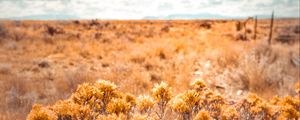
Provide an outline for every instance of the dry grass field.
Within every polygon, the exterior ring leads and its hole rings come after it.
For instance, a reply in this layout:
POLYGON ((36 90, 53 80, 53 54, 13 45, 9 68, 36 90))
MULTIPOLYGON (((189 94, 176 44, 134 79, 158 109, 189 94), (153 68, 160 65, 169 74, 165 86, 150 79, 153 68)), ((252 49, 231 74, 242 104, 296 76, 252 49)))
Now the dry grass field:
POLYGON ((296 83, 300 81, 300 30, 299 19, 276 19, 274 23, 272 42, 268 45, 268 37, 270 26, 270 19, 259 19, 257 27, 257 36, 254 40, 254 20, 248 21, 246 28, 240 25, 244 20, 141 20, 121 21, 89 20, 49 21, 0 21, 0 119, 6 120, 41 119, 106 119, 205 119, 275 119, 284 118, 299 119, 300 113, 299 88, 295 90, 296 83), (250 105, 249 110, 240 105, 250 105), (276 111, 271 114, 269 110, 276 111), (195 80, 196 84, 190 85, 195 80))

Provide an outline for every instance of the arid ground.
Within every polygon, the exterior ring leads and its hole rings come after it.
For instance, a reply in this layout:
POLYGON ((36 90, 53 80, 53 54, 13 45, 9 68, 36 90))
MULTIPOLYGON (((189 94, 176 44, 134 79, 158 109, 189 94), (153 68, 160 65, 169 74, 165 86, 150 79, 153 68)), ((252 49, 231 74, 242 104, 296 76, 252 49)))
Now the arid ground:
POLYGON ((94 20, 42 21, 10 21, 4 20, 0 21, 0 119, 6 120, 25 119, 30 111, 33 104, 52 105, 57 101, 69 98, 79 84, 86 82, 90 83, 100 80, 108 80, 115 83, 120 91, 132 94, 136 96, 147 94, 155 84, 163 81, 171 86, 174 96, 190 88, 190 83, 196 79, 203 79, 209 89, 221 94, 224 98, 237 101, 252 93, 256 94, 262 98, 268 100, 275 96, 281 97, 297 95, 293 87, 300 79, 300 37, 300 30, 299 19, 275 19, 271 43, 268 42, 270 26, 270 19, 258 19, 255 39, 254 19, 247 21, 246 28, 242 25, 245 20, 148 20, 116 21, 94 20))

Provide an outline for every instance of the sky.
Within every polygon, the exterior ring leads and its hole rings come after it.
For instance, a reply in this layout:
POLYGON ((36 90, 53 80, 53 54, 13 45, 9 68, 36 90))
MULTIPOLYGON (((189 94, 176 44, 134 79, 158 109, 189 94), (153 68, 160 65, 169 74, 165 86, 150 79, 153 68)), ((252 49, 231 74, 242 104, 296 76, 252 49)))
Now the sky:
POLYGON ((0 18, 21 19, 53 19, 53 17, 57 19, 71 18, 78 19, 76 18, 85 19, 134 19, 157 18, 162 18, 166 19, 171 18, 180 18, 184 19, 195 18, 203 16, 210 17, 245 17, 257 15, 266 16, 270 16, 273 9, 276 17, 299 17, 299 12, 300 0, 0 0, 0 18))

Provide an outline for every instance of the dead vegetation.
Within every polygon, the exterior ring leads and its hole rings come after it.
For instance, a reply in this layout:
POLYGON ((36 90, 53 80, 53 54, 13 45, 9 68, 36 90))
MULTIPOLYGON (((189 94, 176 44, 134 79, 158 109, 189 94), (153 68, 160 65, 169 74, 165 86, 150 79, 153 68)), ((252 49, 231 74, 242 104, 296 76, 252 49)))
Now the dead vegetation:
MULTIPOLYGON (((152 90, 152 95, 148 96, 144 95, 137 98, 135 96, 119 91, 114 83, 103 80, 99 80, 95 83, 90 84, 86 83, 79 86, 75 93, 73 93, 69 99, 63 101, 59 101, 53 105, 44 107, 40 105, 34 105, 32 110, 27 118, 29 120, 50 119, 101 119, 156 119, 160 120, 165 119, 199 120, 220 119, 234 119, 236 120, 241 119, 245 120, 258 119, 298 119, 300 116, 300 105, 299 94, 293 97, 289 96, 282 98, 275 97, 271 101, 267 102, 256 95, 250 94, 245 98, 239 101, 229 101, 217 93, 214 92, 207 88, 204 82, 198 79, 190 86, 193 88, 177 95, 172 95, 172 89, 166 83, 162 82, 160 84, 156 84, 152 90)), ((298 91, 298 85, 295 90, 298 91)))
MULTIPOLYGON (((292 96, 297 95, 292 86, 299 80, 299 38, 295 37, 295 41, 285 45, 276 41, 276 36, 283 31, 275 28, 294 27, 293 21, 275 21, 274 42, 270 45, 265 44, 269 28, 264 26, 269 23, 258 19, 256 41, 252 40, 254 34, 251 21, 246 29, 247 35, 247 41, 236 40, 235 36, 238 32, 236 25, 237 21, 125 21, 115 21, 88 20, 84 21, 21 21, 17 22, 7 21, 1 21, 0 32, 4 31, 0 38, 0 97, 6 99, 0 99, 0 119, 25 119, 33 104, 37 103, 45 105, 53 104, 58 100, 69 98, 72 93, 79 89, 77 85, 87 82, 89 86, 98 79, 110 80, 118 86, 117 90, 140 98, 136 101, 145 101, 145 103, 136 102, 136 106, 122 98, 106 102, 110 109, 106 111, 99 109, 102 113, 96 117, 112 118, 119 117, 143 118, 153 116, 172 119, 178 118, 195 119, 223 117, 234 120, 240 112, 236 107, 222 110, 213 105, 201 108, 186 107, 186 111, 179 109, 172 109, 167 103, 173 102, 166 91, 166 96, 151 97, 147 95, 156 83, 166 82, 168 87, 172 87, 172 99, 178 94, 183 94, 174 105, 179 107, 189 100, 182 96, 194 94, 189 83, 195 79, 200 78, 204 79, 208 88, 215 93, 222 93, 221 97, 227 102, 231 104, 231 99, 239 101, 246 97, 249 93, 254 93, 263 99, 269 99, 276 95, 282 98, 287 95, 292 96), (232 114, 224 113, 231 110, 232 114), (215 115, 221 113, 219 117, 215 115)), ((50 118, 68 118, 76 116, 73 112, 60 113, 38 105, 33 107, 34 111, 44 114, 55 115, 50 118)), ((57 111, 65 111, 61 108, 67 108, 71 104, 76 108, 69 108, 75 111, 79 106, 67 101, 57 102, 57 111)), ((85 108, 80 109, 84 118, 94 117, 94 114, 88 114, 91 109, 85 108)), ((246 30, 242 27, 240 31, 246 30)))

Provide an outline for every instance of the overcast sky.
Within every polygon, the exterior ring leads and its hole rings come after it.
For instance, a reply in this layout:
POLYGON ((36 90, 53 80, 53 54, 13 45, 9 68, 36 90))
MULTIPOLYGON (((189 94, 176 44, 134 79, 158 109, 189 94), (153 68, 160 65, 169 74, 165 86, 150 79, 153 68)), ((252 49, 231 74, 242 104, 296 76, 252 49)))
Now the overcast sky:
POLYGON ((147 16, 166 16, 174 14, 216 14, 224 16, 238 16, 243 17, 257 15, 270 15, 271 11, 274 10, 277 17, 299 17, 299 0, 0 0, 0 18, 7 18, 28 16, 43 15, 59 15, 74 16, 85 19, 92 19, 96 18, 101 19, 141 19, 147 16))

